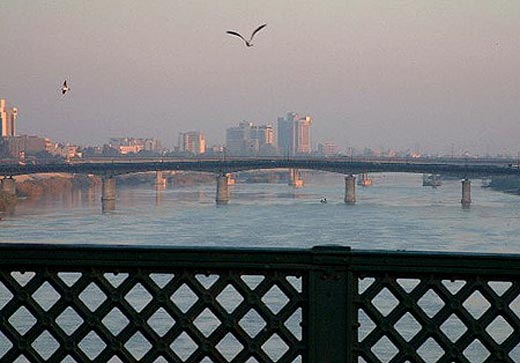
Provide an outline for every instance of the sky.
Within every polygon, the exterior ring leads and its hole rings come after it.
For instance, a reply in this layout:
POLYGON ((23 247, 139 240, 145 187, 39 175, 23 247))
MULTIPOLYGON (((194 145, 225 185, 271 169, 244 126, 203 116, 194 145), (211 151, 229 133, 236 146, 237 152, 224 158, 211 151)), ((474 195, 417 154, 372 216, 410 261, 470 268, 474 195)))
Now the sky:
POLYGON ((401 0, 190 0, 1 0, 0 5, 0 97, 6 98, 9 106, 19 108, 18 133, 43 135, 57 141, 102 146, 111 136, 157 137, 168 147, 173 147, 180 132, 199 131, 206 133, 208 145, 225 142, 225 129, 243 120, 276 126, 276 119, 290 110, 313 118, 312 143, 331 141, 341 148, 408 149, 429 153, 470 152, 474 154, 518 153, 520 129, 520 1, 516 0, 401 0), (268 26, 256 35, 253 47, 246 48, 240 39, 227 35, 226 29, 248 34, 263 22, 268 26), (65 78, 72 90, 63 98, 58 90, 65 78))

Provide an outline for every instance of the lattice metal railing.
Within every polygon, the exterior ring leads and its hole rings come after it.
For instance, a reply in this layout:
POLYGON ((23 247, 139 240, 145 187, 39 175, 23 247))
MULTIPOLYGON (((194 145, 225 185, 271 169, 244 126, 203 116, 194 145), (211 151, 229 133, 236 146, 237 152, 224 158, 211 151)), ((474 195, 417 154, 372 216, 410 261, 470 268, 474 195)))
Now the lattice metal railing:
POLYGON ((449 277, 423 276, 415 279, 384 276, 361 279, 362 290, 357 304, 361 326, 359 333, 361 351, 360 355, 368 362, 452 362, 454 359, 459 362, 504 362, 509 361, 520 362, 520 319, 520 284, 516 281, 491 281, 474 276, 459 280, 450 280, 449 277))
POLYGON ((444 362, 520 362, 520 257, 491 255, 396 253, 351 251, 347 248, 325 247, 308 250, 214 250, 160 248, 14 245, 0 244, 0 362, 234 362, 238 363, 301 362, 431 363, 444 362))
POLYGON ((137 268, 97 267, 29 266, 24 270, 3 268, 0 272, 0 351, 1 361, 100 362, 130 362, 134 361, 159 362, 295 362, 300 361, 305 347, 300 326, 306 305, 302 293, 302 275, 298 272, 265 270, 259 269, 254 271, 220 268, 137 268))
POLYGON ((448 255, 444 260, 437 255, 430 262, 427 255, 423 254, 423 260, 410 255, 387 259, 386 271, 368 272, 365 265, 363 273, 358 274, 358 293, 354 301, 359 323, 357 352, 359 356, 359 362, 378 362, 407 363, 424 362, 469 362, 473 363, 520 362, 520 282, 518 271, 520 264, 504 259, 502 269, 498 258, 491 266, 485 256, 448 255), (407 258, 412 260, 407 271, 403 271, 407 258), (452 259, 450 266, 442 266, 446 261, 452 259), (394 266, 393 261, 399 262, 394 266))

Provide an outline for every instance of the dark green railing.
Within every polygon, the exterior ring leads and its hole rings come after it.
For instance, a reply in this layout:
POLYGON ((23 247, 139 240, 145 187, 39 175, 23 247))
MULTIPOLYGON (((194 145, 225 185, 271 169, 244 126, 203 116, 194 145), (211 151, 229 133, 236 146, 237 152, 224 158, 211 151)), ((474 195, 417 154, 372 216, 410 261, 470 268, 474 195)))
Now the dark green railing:
POLYGON ((367 362, 415 363, 424 362, 520 362, 520 255, 496 255, 355 251, 340 247, 320 247, 308 249, 200 249, 151 247, 23 245, 0 244, 0 362, 7 362, 248 362, 367 362))

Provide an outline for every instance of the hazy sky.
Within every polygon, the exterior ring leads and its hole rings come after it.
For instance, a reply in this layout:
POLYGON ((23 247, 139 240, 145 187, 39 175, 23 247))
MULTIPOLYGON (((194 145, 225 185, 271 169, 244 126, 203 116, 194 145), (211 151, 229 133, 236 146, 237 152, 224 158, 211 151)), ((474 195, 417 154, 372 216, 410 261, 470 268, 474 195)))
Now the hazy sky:
POLYGON ((0 5, 0 97, 7 98, 9 106, 19 106, 18 133, 39 134, 56 140, 84 144, 102 144, 117 136, 158 137, 170 148, 181 131, 199 130, 206 132, 209 145, 224 142, 225 129, 242 120, 276 125, 276 118, 289 110, 313 116, 313 142, 333 141, 342 146, 409 149, 444 152, 466 150, 477 153, 518 152, 520 129, 520 0, 423 0, 419 1, 327 0, 218 0, 193 1, 159 0, 1 0, 0 5), (226 30, 236 30, 247 34, 264 21, 269 26, 255 37, 255 47, 245 48, 239 39, 224 34, 226 30), (65 98, 59 94, 60 84, 66 77, 72 90, 65 98))

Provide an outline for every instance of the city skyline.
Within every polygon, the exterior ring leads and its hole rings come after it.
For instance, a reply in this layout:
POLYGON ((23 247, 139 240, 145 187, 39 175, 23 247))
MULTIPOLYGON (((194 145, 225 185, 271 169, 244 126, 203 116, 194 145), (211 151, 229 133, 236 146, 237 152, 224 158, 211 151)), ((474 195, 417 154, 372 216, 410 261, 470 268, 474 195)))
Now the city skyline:
POLYGON ((184 152, 192 155, 221 153, 238 156, 290 156, 310 154, 329 156, 336 155, 394 156, 415 157, 510 157, 517 157, 520 153, 473 153, 452 144, 449 152, 427 152, 419 144, 403 149, 366 146, 355 147, 346 145, 339 145, 327 138, 320 140, 311 140, 311 127, 314 121, 310 115, 302 116, 295 112, 286 112, 285 116, 278 117, 275 128, 271 124, 257 125, 250 121, 239 121, 237 125, 225 128, 226 136, 224 142, 208 144, 206 140, 206 133, 199 131, 180 131, 175 142, 170 145, 164 145, 161 138, 149 138, 136 135, 103 136, 104 141, 94 144, 82 144, 72 143, 68 140, 55 140, 46 135, 16 134, 18 107, 8 109, 6 100, 1 98, 0 117, 3 129, 9 131, 9 135, 3 135, 3 142, 5 146, 4 154, 15 157, 22 152, 32 155, 41 151, 46 151, 53 155, 67 158, 80 157, 83 149, 111 155, 115 152, 121 155, 138 154, 142 152, 159 154, 184 152))
POLYGON ((147 5, 136 1, 106 3, 96 0, 85 3, 8 1, 0 3, 1 12, 9 15, 2 21, 0 44, 6 55, 0 62, 2 73, 0 95, 19 107, 19 133, 36 134, 80 144, 98 144, 113 136, 126 135, 161 138, 169 145, 174 144, 180 131, 198 129, 212 136, 208 144, 223 143, 225 129, 240 120, 252 120, 259 123, 273 123, 279 115, 293 109, 312 116, 321 123, 314 131, 315 140, 332 141, 343 147, 413 149, 418 144, 427 152, 449 153, 452 147, 480 154, 517 153, 516 135, 520 130, 519 78, 520 46, 517 41, 520 24, 520 5, 512 2, 476 3, 464 0, 447 3, 437 3, 392 1, 382 4, 368 2, 268 1, 261 5, 250 2, 224 1, 216 5, 207 1, 192 3, 161 0, 147 5), (269 25, 255 38, 255 47, 247 48, 224 33, 228 29, 248 29, 264 22, 269 25), (59 90, 65 78, 72 90, 62 97, 59 90))

